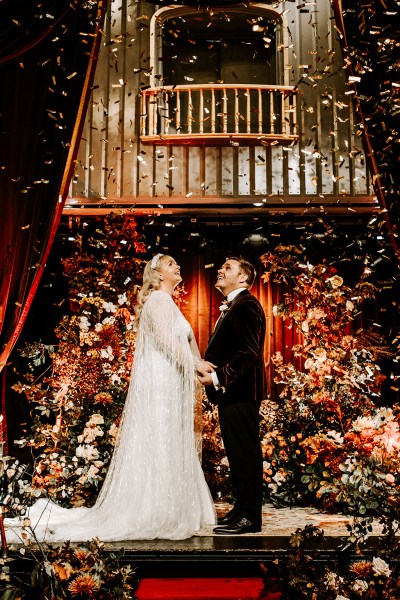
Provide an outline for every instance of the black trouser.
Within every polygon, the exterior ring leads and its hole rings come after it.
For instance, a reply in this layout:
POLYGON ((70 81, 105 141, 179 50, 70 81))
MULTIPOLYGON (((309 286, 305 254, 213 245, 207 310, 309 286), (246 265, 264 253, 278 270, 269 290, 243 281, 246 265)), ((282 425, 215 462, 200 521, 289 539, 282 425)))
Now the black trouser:
POLYGON ((236 499, 235 506, 249 519, 257 525, 261 525, 263 476, 263 461, 259 430, 260 421, 259 414, 259 406, 255 403, 246 402, 240 403, 239 402, 219 407, 219 416, 221 432, 230 469, 233 488, 236 499))

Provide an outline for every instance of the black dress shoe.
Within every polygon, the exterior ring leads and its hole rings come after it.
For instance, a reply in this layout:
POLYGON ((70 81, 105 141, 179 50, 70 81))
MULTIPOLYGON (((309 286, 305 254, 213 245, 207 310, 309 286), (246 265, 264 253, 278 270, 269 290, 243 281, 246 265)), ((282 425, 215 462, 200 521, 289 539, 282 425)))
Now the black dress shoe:
POLYGON ((230 511, 223 516, 218 518, 218 525, 223 525, 223 526, 232 524, 233 522, 239 518, 240 514, 240 509, 235 507, 233 507, 230 511))
POLYGON ((248 533, 256 533, 261 532, 261 526, 254 523, 245 517, 242 517, 237 520, 233 521, 232 523, 225 526, 219 526, 214 528, 214 533, 222 535, 238 535, 248 533))

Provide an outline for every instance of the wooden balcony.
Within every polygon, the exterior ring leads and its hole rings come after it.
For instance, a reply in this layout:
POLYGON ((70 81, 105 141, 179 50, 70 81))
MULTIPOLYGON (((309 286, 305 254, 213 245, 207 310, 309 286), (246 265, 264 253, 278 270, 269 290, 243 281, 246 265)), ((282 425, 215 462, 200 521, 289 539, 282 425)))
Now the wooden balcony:
POLYGON ((148 88, 141 91, 140 135, 142 144, 163 145, 251 146, 289 144, 297 140, 296 88, 292 86, 217 84, 199 84, 187 86, 183 85, 148 88))

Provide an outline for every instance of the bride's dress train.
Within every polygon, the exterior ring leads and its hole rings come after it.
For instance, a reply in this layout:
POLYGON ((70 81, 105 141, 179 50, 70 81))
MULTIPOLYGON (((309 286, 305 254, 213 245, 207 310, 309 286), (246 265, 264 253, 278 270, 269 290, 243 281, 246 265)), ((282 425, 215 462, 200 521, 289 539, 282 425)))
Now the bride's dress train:
MULTIPOLYGON (((194 431, 194 341, 190 326, 168 294, 161 291, 153 291, 143 308, 137 342, 131 379, 119 435, 109 470, 95 506, 65 509, 45 499, 38 500, 29 510, 25 518, 29 517, 37 539, 49 541, 83 541, 97 537, 104 541, 116 541, 142 539, 186 539, 205 526, 215 524, 215 508, 201 468, 196 449, 194 431)), ((21 522, 17 519, 6 519, 7 541, 21 542, 21 522)))

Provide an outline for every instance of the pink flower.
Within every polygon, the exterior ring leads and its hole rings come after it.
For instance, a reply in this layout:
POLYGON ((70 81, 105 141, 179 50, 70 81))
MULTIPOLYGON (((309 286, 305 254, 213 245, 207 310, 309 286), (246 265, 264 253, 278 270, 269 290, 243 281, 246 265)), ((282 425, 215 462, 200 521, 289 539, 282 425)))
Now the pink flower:
POLYGON ((393 421, 386 424, 383 430, 383 433, 374 436, 374 442, 378 444, 382 445, 389 454, 400 449, 400 437, 399 426, 397 422, 393 421))

